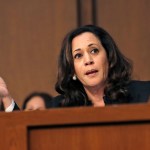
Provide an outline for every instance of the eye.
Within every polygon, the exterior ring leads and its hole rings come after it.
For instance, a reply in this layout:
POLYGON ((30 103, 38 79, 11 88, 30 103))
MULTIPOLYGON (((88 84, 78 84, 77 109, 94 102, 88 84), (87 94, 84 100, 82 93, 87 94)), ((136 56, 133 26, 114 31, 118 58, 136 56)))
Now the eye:
POLYGON ((82 55, 81 53, 80 53, 78 53, 74 55, 74 59, 78 59, 83 56, 82 55))
POLYGON ((95 48, 91 50, 91 53, 95 54, 93 53, 98 53, 100 51, 96 48, 95 48))

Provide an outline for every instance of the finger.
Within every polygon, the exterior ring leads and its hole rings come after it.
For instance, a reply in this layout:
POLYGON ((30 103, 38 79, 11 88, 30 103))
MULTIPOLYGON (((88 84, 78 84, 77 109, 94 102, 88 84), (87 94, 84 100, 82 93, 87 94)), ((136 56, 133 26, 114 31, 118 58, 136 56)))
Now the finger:
POLYGON ((0 79, 0 86, 7 87, 5 82, 1 76, 0 79))

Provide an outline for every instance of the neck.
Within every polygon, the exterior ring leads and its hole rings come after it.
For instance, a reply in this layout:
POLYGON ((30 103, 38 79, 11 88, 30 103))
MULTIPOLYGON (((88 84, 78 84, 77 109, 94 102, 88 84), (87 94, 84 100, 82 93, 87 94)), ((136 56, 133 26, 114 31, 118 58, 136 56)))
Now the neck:
POLYGON ((104 93, 104 86, 102 87, 84 87, 86 93, 89 99, 90 101, 91 99, 92 104, 95 106, 105 106, 104 99, 103 101, 104 93))

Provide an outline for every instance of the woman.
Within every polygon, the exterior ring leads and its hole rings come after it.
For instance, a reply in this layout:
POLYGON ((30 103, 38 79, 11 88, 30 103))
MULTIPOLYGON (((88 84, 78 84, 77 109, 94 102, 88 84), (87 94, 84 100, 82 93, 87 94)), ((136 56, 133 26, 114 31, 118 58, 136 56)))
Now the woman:
POLYGON ((147 102, 149 98, 150 94, 150 81, 131 81, 132 67, 131 62, 121 53, 111 36, 103 29, 99 27, 92 25, 87 25, 78 28, 74 30, 67 34, 63 41, 61 50, 59 58, 57 82, 55 86, 56 90, 60 95, 54 98, 53 103, 53 107, 78 106, 90 105, 97 106, 104 106, 110 104, 132 103, 141 102, 147 102))
POLYGON ((51 102, 52 96, 47 93, 43 92, 34 92, 32 93, 28 96, 26 97, 23 103, 22 109, 27 111, 32 110, 45 110, 46 108, 50 108, 51 106, 51 102))

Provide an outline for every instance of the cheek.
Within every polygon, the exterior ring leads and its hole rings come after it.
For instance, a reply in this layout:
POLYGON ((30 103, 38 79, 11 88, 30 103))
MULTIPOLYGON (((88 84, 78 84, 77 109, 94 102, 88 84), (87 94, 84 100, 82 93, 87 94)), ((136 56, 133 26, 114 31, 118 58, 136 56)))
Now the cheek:
POLYGON ((104 68, 106 68, 108 71, 108 65, 109 67, 107 58, 104 58, 103 60, 103 64, 104 68))
POLYGON ((103 65, 104 72, 106 79, 108 75, 108 67, 109 69, 108 61, 105 61, 103 65))
POLYGON ((100 70, 103 70, 103 73, 107 75, 108 73, 108 68, 109 64, 108 66, 108 61, 106 57, 102 57, 104 58, 99 59, 97 63, 98 65, 99 63, 100 70))
POLYGON ((108 69, 109 71, 108 67, 109 69, 108 63, 108 61, 105 65, 105 69, 106 79, 108 76, 108 69))
POLYGON ((75 62, 74 65, 75 74, 78 74, 76 75, 81 74, 79 73, 83 70, 82 67, 83 66, 81 62, 75 62))

